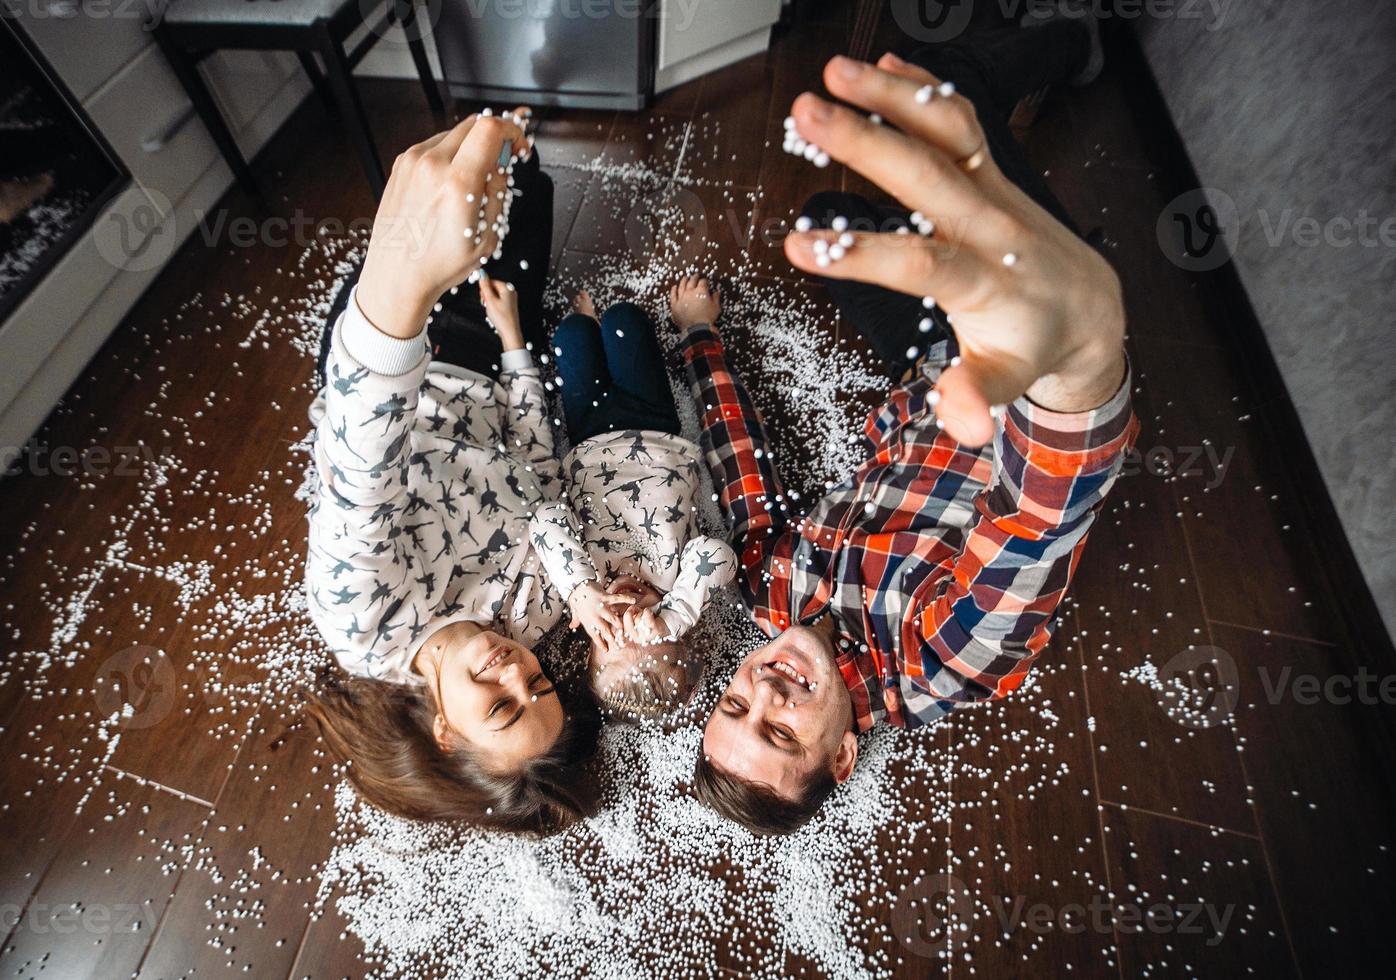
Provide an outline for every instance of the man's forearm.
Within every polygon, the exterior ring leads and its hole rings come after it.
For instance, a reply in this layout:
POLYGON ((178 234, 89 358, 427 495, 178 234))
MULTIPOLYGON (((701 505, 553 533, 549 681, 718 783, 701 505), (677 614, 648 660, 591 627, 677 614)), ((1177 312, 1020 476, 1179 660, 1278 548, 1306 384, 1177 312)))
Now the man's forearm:
POLYGON ((780 482, 769 454, 765 429, 739 376, 728 365, 719 337, 711 328, 698 328, 690 332, 685 342, 684 356, 700 409, 706 458, 723 506, 728 512, 739 547, 754 533, 765 532, 780 522, 783 515, 778 498, 782 496, 780 482))

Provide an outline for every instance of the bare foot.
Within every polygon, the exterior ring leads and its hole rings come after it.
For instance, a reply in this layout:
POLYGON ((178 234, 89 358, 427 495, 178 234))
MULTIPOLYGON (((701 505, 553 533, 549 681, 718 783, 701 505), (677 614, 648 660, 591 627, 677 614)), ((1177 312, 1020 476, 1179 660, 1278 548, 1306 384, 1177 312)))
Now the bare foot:
POLYGON ((585 290, 580 290, 573 299, 572 306, 574 312, 587 316, 593 319, 597 319, 597 315, 594 302, 590 294, 585 290))
POLYGON ((704 277, 695 275, 682 278, 671 290, 669 299, 672 319, 683 330, 694 326, 714 324, 720 314, 721 306, 717 289, 704 277))

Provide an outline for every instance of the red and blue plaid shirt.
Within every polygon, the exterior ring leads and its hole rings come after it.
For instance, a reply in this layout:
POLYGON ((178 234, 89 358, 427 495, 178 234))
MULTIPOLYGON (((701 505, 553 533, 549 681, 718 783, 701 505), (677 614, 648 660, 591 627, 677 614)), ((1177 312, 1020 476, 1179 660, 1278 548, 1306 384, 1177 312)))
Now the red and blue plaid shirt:
POLYGON ((913 379, 894 388, 883 406, 870 414, 865 431, 866 460, 850 478, 822 498, 805 517, 795 516, 782 487, 761 419, 711 327, 690 331, 683 350, 702 417, 704 450, 743 565, 738 581, 756 624, 769 635, 832 615, 839 668, 850 692, 858 731, 869 730, 877 721, 917 728, 969 703, 999 698, 1018 688, 1048 640, 1092 523, 1139 429, 1130 402, 1129 376, 1109 401, 1093 411, 1068 414, 1050 412, 1022 397, 1007 408, 990 446, 970 450, 938 430, 929 394, 953 351, 953 339, 932 346, 913 379))

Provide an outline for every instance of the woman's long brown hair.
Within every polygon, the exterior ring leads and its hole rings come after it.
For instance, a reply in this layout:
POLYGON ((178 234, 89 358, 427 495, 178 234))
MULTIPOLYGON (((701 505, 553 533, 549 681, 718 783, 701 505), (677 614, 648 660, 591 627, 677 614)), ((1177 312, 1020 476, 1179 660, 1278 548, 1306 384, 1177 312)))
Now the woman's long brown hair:
POLYGON ((563 699, 564 725, 555 745, 514 773, 502 774, 488 771, 468 746, 441 750, 432 731, 437 709, 435 696, 428 686, 396 684, 350 675, 335 667, 322 670, 317 688, 309 694, 305 708, 333 753, 348 764, 347 775, 362 797, 383 810, 415 820, 456 820, 491 829, 541 836, 557 833, 597 811, 599 790, 588 763, 595 749, 600 725, 599 713, 584 699, 563 699))

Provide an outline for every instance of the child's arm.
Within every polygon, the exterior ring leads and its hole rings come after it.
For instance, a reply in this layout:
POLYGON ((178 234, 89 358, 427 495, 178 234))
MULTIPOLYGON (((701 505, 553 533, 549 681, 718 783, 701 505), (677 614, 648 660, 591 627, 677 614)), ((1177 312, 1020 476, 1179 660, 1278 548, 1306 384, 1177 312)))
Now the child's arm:
POLYGON ((530 523, 530 541, 551 581, 566 601, 573 617, 572 627, 582 626, 596 642, 609 643, 622 625, 621 617, 611 610, 632 601, 627 597, 608 595, 602 587, 597 569, 585 546, 575 513, 565 501, 555 501, 538 507, 530 523))
POLYGON ((684 634, 695 625, 714 593, 733 579, 737 565, 737 558, 731 547, 719 539, 703 536, 689 541, 683 549, 680 560, 680 570, 673 587, 654 608, 655 615, 662 621, 668 636, 675 638, 684 634))
POLYGON ((530 521, 530 540, 549 577, 564 599, 568 599, 577 588, 589 582, 599 582, 600 577, 593 561, 584 544, 575 513, 566 501, 555 501, 539 506, 530 521))
POLYGON ((539 368, 525 345, 519 323, 516 292, 508 284, 496 279, 481 279, 480 294, 489 321, 500 337, 503 349, 499 382, 508 395, 503 438, 508 453, 525 458, 546 500, 555 498, 561 487, 561 465, 555 454, 553 427, 550 423, 547 398, 539 368))

